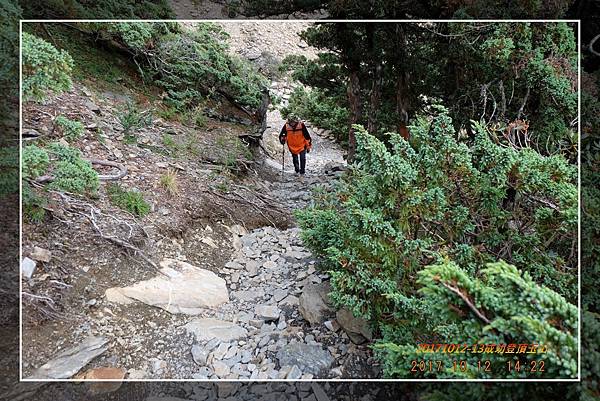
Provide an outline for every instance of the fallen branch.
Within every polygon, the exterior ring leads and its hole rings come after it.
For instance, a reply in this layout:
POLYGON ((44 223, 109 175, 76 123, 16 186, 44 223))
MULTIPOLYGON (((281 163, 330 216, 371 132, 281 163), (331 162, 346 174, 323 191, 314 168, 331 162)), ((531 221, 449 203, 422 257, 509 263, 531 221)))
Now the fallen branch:
POLYGON ((524 97, 520 107, 518 111, 516 120, 519 120, 523 112, 529 96, 530 94, 530 89, 532 89, 528 86, 524 97))
POLYGON ((54 300, 49 297, 32 294, 23 290, 21 294, 23 298, 23 302, 29 305, 40 315, 41 315, 41 319, 55 320, 64 317, 64 314, 57 310, 56 305, 54 300))
POLYGON ((160 270, 159 266, 157 265, 149 258, 137 247, 123 240, 116 237, 104 234, 97 224, 94 212, 94 208, 90 204, 90 215, 85 217, 89 219, 97 233, 103 238, 115 244, 130 250, 141 257, 145 261, 160 273, 163 274, 160 270))
POLYGON ((104 239, 131 251, 136 255, 142 258, 145 262, 151 266, 161 274, 165 274, 160 271, 159 266, 155 263, 137 247, 127 241, 133 235, 133 229, 132 225, 111 215, 102 212, 91 204, 70 196, 63 192, 57 191, 50 191, 53 193, 57 194, 68 203, 71 209, 71 212, 81 216, 87 219, 91 222, 94 229, 99 236, 104 239), (128 230, 127 240, 106 234, 102 231, 97 222, 96 215, 100 215, 108 217, 117 222, 117 224, 127 226, 128 230), (89 213, 85 213, 73 209, 77 206, 85 209, 89 209, 89 213))
POLYGON ((462 293, 459 288, 455 287, 443 282, 441 282, 442 285, 449 290, 454 293, 458 295, 477 316, 479 318, 485 322, 486 324, 490 324, 491 322, 482 312, 477 309, 473 303, 469 300, 467 296, 462 293))
POLYGON ((107 160, 93 159, 89 158, 91 159, 87 159, 90 163, 98 165, 114 167, 118 169, 119 173, 115 175, 98 175, 99 180, 108 181, 118 180, 124 177, 127 173, 127 167, 123 164, 107 160))

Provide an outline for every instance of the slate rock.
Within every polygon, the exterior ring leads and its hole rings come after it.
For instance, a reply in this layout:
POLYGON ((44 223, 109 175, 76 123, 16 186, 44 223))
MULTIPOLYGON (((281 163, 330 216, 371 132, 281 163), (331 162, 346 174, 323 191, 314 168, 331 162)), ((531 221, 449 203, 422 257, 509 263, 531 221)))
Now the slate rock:
POLYGON ((313 325, 322 323, 327 320, 329 316, 333 314, 334 310, 331 305, 327 294, 332 290, 328 282, 325 282, 320 284, 309 284, 304 287, 302 294, 299 299, 299 310, 305 320, 306 320, 313 325))
POLYGON ((324 349, 318 344, 308 344, 297 342, 291 342, 282 348, 277 352, 276 356, 281 366, 287 365, 292 366, 296 365, 302 372, 312 374, 318 377, 327 377, 329 371, 334 362, 334 359, 328 350, 324 349))
POLYGON ((263 319, 266 321, 276 320, 279 319, 280 311, 276 306, 270 305, 257 305, 255 308, 255 313, 258 317, 263 319))
POLYGON ((196 267, 188 263, 171 259, 165 259, 160 262, 161 274, 149 280, 142 281, 128 287, 116 287, 107 289, 105 293, 107 301, 123 304, 128 304, 137 301, 166 310, 171 313, 178 313, 194 315, 202 312, 208 307, 215 307, 229 301, 229 296, 225 280, 210 271, 196 267))
POLYGON ((350 310, 344 308, 337 311, 336 316, 336 320, 340 326, 344 329, 352 341, 356 343, 361 340, 357 336, 358 334, 368 340, 372 340, 372 332, 366 320, 362 318, 358 318, 354 316, 350 310))
POLYGON ((29 279, 31 278, 35 270, 36 266, 36 262, 33 260, 27 257, 26 257, 22 260, 21 265, 21 270, 23 277, 25 277, 29 279))
POLYGON ((221 320, 212 318, 198 318, 200 319, 195 319, 184 326, 189 333, 193 333, 197 341, 208 341, 214 338, 219 339, 224 342, 228 342, 241 339, 247 337, 247 330, 231 322, 221 320))
POLYGON ((34 260, 42 262, 49 262, 51 258, 52 254, 49 250, 39 247, 35 246, 30 256, 34 260))
POLYGON ((196 345, 193 345, 191 351, 193 359, 195 363, 201 366, 205 366, 206 365, 209 352, 206 348, 198 344, 194 344, 196 345))
POLYGON ((107 347, 108 339, 104 337, 88 337, 83 342, 76 346, 68 349, 60 353, 57 357, 53 359, 34 371, 29 379, 69 379, 78 372, 92 360, 106 351, 107 347))

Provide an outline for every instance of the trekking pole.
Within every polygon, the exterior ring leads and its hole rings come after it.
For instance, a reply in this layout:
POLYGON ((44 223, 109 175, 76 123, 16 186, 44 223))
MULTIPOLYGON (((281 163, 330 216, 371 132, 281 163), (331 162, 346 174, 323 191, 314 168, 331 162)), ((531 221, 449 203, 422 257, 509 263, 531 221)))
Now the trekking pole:
POLYGON ((282 180, 284 179, 284 175, 285 151, 285 144, 286 143, 282 144, 282 180))

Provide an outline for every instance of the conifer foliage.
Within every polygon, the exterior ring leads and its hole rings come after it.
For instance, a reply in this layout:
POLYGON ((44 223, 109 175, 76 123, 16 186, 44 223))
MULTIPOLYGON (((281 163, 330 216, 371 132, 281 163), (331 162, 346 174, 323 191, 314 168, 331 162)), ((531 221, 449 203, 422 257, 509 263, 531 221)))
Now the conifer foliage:
MULTIPOLYGON (((501 146, 481 124, 473 123, 474 137, 472 141, 458 140, 448 110, 438 105, 433 116, 417 118, 409 142, 396 133, 388 134, 388 145, 356 125, 357 155, 350 172, 334 193, 318 193, 315 206, 298 214, 305 243, 323 259, 322 268, 331 273, 334 302, 349 308, 357 315, 370 320, 383 339, 379 349, 388 376, 411 376, 406 364, 415 351, 417 333, 454 342, 505 341, 522 342, 545 341, 553 354, 553 367, 540 375, 571 377, 576 369, 577 286, 577 170, 561 156, 543 156, 532 150, 501 146)), ((495 372, 496 377, 524 374, 502 370, 495 372)), ((487 372, 470 370, 468 374, 486 378, 487 372)), ((435 371, 428 374, 442 377, 452 373, 435 371)))

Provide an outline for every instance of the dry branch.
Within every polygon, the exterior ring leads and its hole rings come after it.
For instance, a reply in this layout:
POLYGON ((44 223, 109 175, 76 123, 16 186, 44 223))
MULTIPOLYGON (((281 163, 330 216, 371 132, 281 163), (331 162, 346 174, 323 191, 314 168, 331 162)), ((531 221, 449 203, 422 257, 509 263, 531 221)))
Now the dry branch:
POLYGON ((487 324, 489 324, 492 322, 480 311, 479 311, 466 295, 461 292, 459 288, 455 287, 443 282, 440 282, 443 286, 452 292, 458 295, 476 315, 476 316, 482 320, 487 324))
POLYGON ((66 201, 71 212, 81 216, 89 220, 93 228, 100 237, 114 244, 122 247, 132 252, 140 257, 148 264, 160 273, 162 274, 158 265, 155 263, 137 247, 128 241, 131 237, 133 233, 133 225, 112 215, 104 213, 91 204, 87 202, 75 198, 63 192, 57 191, 52 191, 51 192, 59 195, 62 199, 66 201), (128 233, 126 239, 119 238, 115 236, 104 233, 98 224, 97 215, 108 217, 116 222, 120 226, 124 226, 128 228, 128 233), (81 212, 76 208, 86 210, 86 212, 81 212))

